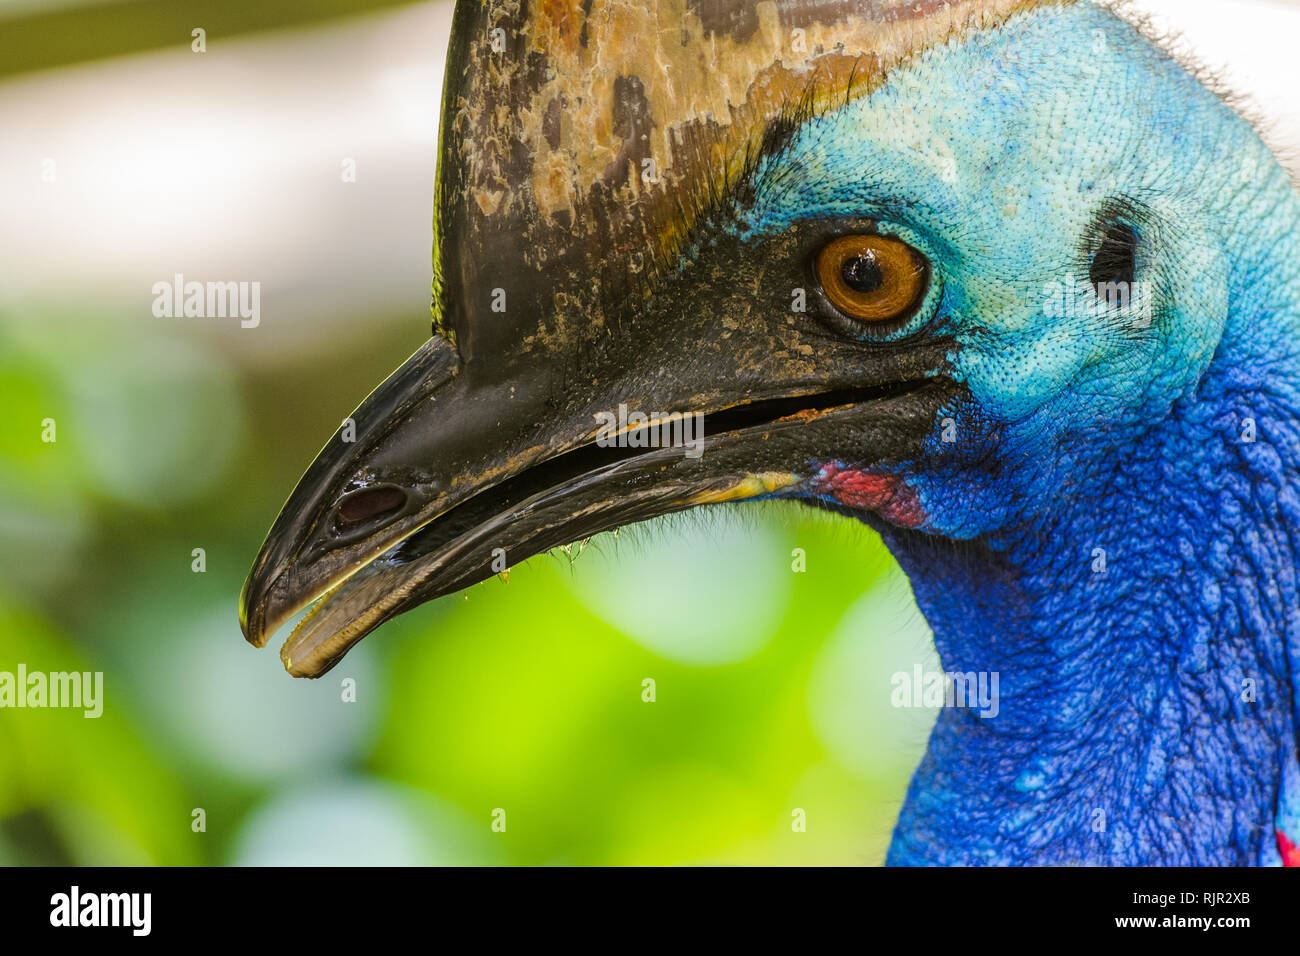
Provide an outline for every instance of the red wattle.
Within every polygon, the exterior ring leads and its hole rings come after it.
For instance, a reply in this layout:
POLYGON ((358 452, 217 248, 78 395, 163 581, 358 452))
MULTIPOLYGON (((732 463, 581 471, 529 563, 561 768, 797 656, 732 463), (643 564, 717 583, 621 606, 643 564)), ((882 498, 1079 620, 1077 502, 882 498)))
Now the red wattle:
POLYGON ((876 512, 891 523, 908 528, 919 528, 925 521, 925 515, 915 490, 896 475, 870 473, 829 464, 824 467, 812 483, 819 494, 832 498, 841 504, 854 509, 876 512))
POLYGON ((1281 830, 1276 830, 1276 837, 1284 867, 1300 867, 1300 845, 1294 842, 1281 830))

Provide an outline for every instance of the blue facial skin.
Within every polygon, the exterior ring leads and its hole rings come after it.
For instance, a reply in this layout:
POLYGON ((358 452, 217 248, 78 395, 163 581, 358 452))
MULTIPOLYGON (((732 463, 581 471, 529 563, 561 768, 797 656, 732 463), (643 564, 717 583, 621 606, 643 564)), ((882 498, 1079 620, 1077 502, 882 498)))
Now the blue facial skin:
POLYGON ((758 169, 756 197, 738 232, 756 243, 801 220, 870 216, 929 256, 936 286, 928 304, 900 335, 952 334, 951 373, 972 396, 947 412, 958 440, 944 443, 938 424, 923 458, 901 469, 928 516, 922 530, 896 529, 869 515, 909 576, 947 671, 1000 673, 1000 710, 993 720, 959 708, 943 710, 909 792, 888 858, 891 864, 1251 865, 1280 863, 1276 828, 1300 841, 1296 709, 1300 679, 1300 203, 1286 175, 1251 126, 1127 23, 1088 3, 1042 7, 923 54, 870 95, 805 123, 787 148, 758 169), (1053 282, 1085 281, 1100 237, 1118 222, 1138 235, 1136 282, 1154 295, 1153 310, 1049 308, 1053 282))

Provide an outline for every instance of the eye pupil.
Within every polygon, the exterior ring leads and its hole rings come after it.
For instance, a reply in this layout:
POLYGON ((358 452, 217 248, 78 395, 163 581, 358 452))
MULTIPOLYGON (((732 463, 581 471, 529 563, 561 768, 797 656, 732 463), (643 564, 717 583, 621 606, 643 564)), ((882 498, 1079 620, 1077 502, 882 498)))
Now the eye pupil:
POLYGON ((929 263, 917 250, 896 237, 870 233, 839 236, 823 245, 812 262, 814 276, 827 303, 843 321, 877 324, 901 322, 911 317, 922 306, 929 284, 929 263))
POLYGON ((844 282, 851 289, 861 294, 869 294, 877 291, 884 282, 884 275, 873 251, 846 260, 841 271, 844 282))

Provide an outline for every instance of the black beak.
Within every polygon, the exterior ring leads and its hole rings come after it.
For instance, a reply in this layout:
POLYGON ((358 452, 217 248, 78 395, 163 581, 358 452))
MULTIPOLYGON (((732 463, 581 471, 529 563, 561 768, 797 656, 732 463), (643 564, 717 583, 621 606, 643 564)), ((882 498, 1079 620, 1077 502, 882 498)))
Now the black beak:
POLYGON ((855 386, 821 391, 794 382, 782 395, 749 388, 678 389, 657 396, 624 383, 602 389, 599 377, 587 387, 586 401, 556 400, 564 391, 542 364, 462 364, 449 341, 435 335, 368 398, 334 437, 300 482, 268 536, 242 592, 240 618, 247 640, 258 646, 307 605, 318 602, 285 643, 280 656, 294 676, 320 676, 380 623, 426 601, 467 587, 538 553, 632 522, 711 503, 799 494, 820 461, 856 460, 864 447, 894 460, 913 451, 953 388, 933 371, 943 360, 942 345, 878 356, 872 375, 855 374, 855 386))
MULTIPOLYGON (((241 624, 248 640, 259 646, 306 605, 317 603, 284 644, 281 658, 294 676, 319 676, 380 623, 418 604, 468 586, 532 555, 621 525, 703 504, 769 496, 821 496, 817 475, 826 462, 869 468, 916 460, 937 413, 957 392, 943 375, 950 342, 918 335, 850 340, 821 323, 810 257, 835 234, 872 229, 871 222, 803 222, 755 247, 727 226, 752 195, 745 187, 746 159, 782 147, 792 105, 842 102, 892 26, 893 4, 856 16, 851 48, 774 60, 761 30, 745 54, 711 63, 626 34, 631 22, 618 17, 574 17, 556 5, 462 0, 457 5, 448 55, 434 221, 434 336, 370 396, 308 470, 269 533, 241 595, 241 624), (741 91, 727 124, 668 94, 689 87, 741 91), (656 169, 652 147, 664 139, 656 169)), ((683 20, 682 50, 705 50, 706 22, 692 12, 683 20)))

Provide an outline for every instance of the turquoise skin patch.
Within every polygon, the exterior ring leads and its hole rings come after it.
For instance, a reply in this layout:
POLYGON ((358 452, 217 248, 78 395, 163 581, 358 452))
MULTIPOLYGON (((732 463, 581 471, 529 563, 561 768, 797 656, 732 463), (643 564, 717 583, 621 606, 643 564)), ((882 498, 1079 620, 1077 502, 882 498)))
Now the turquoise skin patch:
MULTIPOLYGON (((954 339, 949 372, 970 394, 940 417, 923 458, 898 469, 926 516, 919 532, 868 515, 904 566, 948 670, 1002 673, 999 720, 974 723, 965 712, 944 711, 908 796, 890 862, 1279 864, 1280 831, 1300 840, 1295 701, 1300 698, 1300 203, 1287 176, 1251 125, 1131 26, 1104 9, 1080 3, 1034 9, 990 30, 924 52, 873 93, 808 121, 755 172, 753 198, 734 226, 737 235, 756 244, 803 220, 866 219, 924 253, 934 274, 922 311, 891 339, 941 335, 954 339), (1093 283, 1100 250, 1114 234, 1134 238, 1129 299, 1100 298, 1093 283)), ((812 462, 810 468, 852 469, 855 462, 812 462)))

